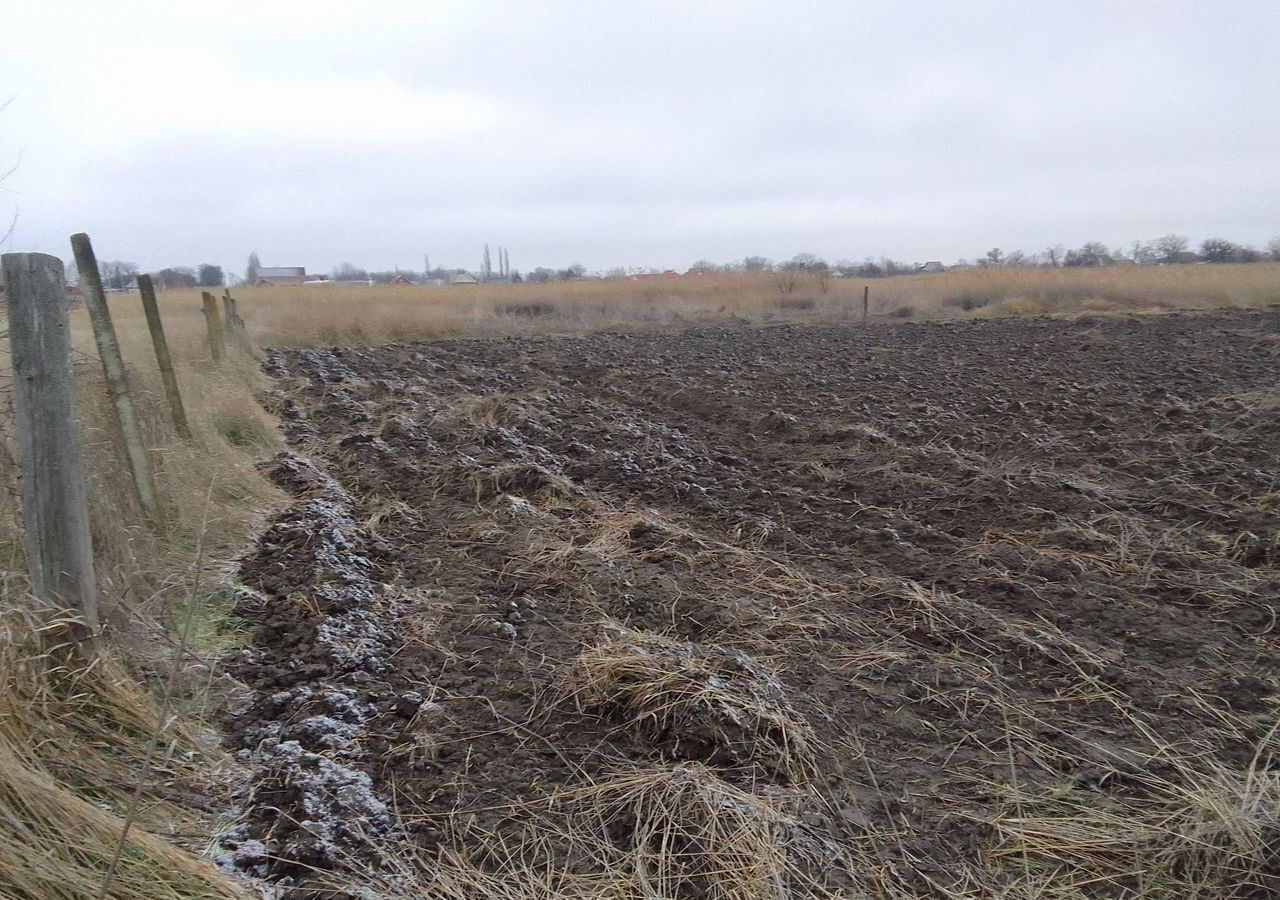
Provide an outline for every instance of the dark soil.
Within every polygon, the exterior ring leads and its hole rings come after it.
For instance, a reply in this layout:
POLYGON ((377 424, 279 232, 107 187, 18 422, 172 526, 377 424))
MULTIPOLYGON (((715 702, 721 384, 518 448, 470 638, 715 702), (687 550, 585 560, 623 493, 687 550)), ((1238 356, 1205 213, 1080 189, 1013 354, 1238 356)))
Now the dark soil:
MULTIPOLYGON (((626 774, 687 764, 765 800, 783 794, 803 839, 837 849, 796 864, 820 887, 868 889, 888 871, 915 890, 961 882, 997 838, 989 824, 1011 782, 1030 793, 1067 784, 1113 796, 1142 789, 1142 774, 1176 775, 1162 760, 1203 758, 1243 767, 1275 722, 1280 656, 1275 634, 1280 552, 1280 311, 851 327, 712 328, 685 332, 445 341, 365 349, 278 351, 268 365, 279 386, 269 399, 294 453, 271 463, 272 476, 296 497, 244 562, 242 616, 258 626, 253 647, 235 665, 257 699, 230 722, 235 741, 260 772, 245 825, 227 846, 244 846, 242 867, 305 887, 318 871, 388 867, 388 848, 413 843, 429 858, 448 851, 499 872, 502 847, 538 845, 546 865, 571 873, 597 865, 556 828, 555 799, 626 774), (671 667, 701 659, 693 674, 723 693, 704 727, 633 722, 625 704, 583 702, 576 660, 620 631, 669 639, 671 667), (799 767, 751 751, 734 698, 794 722, 808 749, 799 767), (877 874, 852 860, 870 840, 884 868, 877 874)), ((624 819, 600 838, 625 846, 624 819)), ((787 737, 759 735, 775 751, 787 737)))

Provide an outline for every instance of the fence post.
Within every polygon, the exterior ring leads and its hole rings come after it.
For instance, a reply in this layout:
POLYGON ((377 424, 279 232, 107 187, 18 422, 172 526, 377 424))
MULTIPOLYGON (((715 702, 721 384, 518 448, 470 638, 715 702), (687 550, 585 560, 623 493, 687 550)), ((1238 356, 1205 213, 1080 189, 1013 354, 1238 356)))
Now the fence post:
POLYGON ((13 373, 17 447, 21 470, 21 489, 26 554, 34 597, 56 611, 72 609, 81 619, 71 630, 73 639, 91 642, 100 624, 84 472, 67 320, 63 262, 46 254, 11 253, 0 258, 8 294, 8 321, 13 373))
POLYGON ((866 324, 868 319, 869 309, 869 285, 864 285, 863 301, 862 306, 862 324, 866 324))
POLYGON ((115 407, 137 496, 144 513, 154 523, 160 522, 160 513, 152 474, 116 335, 111 319, 95 255, 88 234, 78 233, 70 238, 79 273, 82 293, 89 312, 93 331, 106 379, 108 392, 115 407))
POLYGON ((229 289, 224 289, 222 300, 224 319, 224 327, 242 349, 248 350, 248 343, 243 320, 238 314, 236 301, 231 295, 229 289))
POLYGON ((207 291, 202 293, 203 312, 206 320, 209 347, 214 363, 221 363, 225 355, 225 340, 223 327, 219 313, 217 304, 213 295, 207 291))
POLYGON ((192 436, 186 417, 171 357, 159 312, 158 305, 152 280, 149 275, 143 274, 137 278, 145 316, 161 376, 162 383, 175 429, 181 438, 189 441, 192 436))

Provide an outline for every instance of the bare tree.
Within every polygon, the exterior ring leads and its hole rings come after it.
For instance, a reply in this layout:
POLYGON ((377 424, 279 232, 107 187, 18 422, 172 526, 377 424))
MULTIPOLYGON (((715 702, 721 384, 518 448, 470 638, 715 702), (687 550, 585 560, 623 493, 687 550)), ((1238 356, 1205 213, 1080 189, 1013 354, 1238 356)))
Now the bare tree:
POLYGON ((1136 264, 1143 265, 1151 264, 1158 261, 1159 257, 1157 252, 1152 243, 1136 240, 1131 243, 1132 258, 1136 264))
POLYGON ((221 266, 208 263, 204 263, 199 266, 197 270, 197 276, 200 286, 205 287, 220 287, 224 285, 225 279, 223 270, 221 266))
POLYGON ((1186 237, 1171 233, 1154 240, 1151 245, 1159 261, 1165 263, 1175 263, 1181 260, 1182 254, 1186 252, 1189 242, 1186 237))
POLYGON ((1271 258, 1274 261, 1280 262, 1280 237, 1277 237, 1268 242, 1267 248, 1271 258))
POLYGON ((1064 260, 1064 265, 1070 267, 1097 267, 1109 265, 1111 261, 1109 250, 1105 244, 1095 241, 1085 243, 1081 248, 1068 251, 1064 260))
POLYGON ((1232 242, 1222 238, 1208 238, 1201 243, 1200 254, 1206 262, 1215 263, 1227 263, 1239 261, 1241 253, 1241 248, 1232 242))
POLYGON ((104 287, 109 290, 123 290, 130 289, 140 271, 137 264, 130 261, 112 260, 99 262, 99 271, 104 287))

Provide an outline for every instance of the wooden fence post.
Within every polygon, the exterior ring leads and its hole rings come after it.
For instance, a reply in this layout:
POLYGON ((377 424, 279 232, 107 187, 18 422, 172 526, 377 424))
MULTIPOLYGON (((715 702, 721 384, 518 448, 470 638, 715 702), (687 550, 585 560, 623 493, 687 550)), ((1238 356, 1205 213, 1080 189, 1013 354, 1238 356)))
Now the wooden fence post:
POLYGON ((154 524, 160 522, 160 512, 152 473, 114 328, 111 319, 95 255, 88 234, 80 233, 72 236, 71 241, 79 272, 81 290, 89 312, 93 331, 106 379, 108 392, 115 406, 137 497, 144 512, 154 524))
POLYGON ((213 295, 207 291, 202 293, 203 312, 206 320, 209 347, 214 363, 221 363, 225 355, 225 340, 223 327, 219 313, 217 304, 213 295))
POLYGON ((73 639, 90 642, 100 626, 84 471, 67 321, 63 262, 46 254, 11 253, 0 258, 8 294, 8 323, 14 381, 14 402, 27 562, 35 597, 56 611, 72 609, 81 621, 71 629, 73 639))
POLYGON ((249 350, 244 320, 238 315, 237 302, 231 295, 229 289, 224 289, 222 300, 225 329, 242 349, 249 350))
POLYGON ((863 301, 862 306, 862 324, 866 324, 868 319, 869 309, 869 285, 864 285, 863 301))
POLYGON ((186 417, 171 357, 159 312, 158 305, 152 280, 149 275, 141 274, 138 278, 138 284, 146 319, 158 365, 164 390, 175 429, 181 438, 189 441, 192 436, 186 417))

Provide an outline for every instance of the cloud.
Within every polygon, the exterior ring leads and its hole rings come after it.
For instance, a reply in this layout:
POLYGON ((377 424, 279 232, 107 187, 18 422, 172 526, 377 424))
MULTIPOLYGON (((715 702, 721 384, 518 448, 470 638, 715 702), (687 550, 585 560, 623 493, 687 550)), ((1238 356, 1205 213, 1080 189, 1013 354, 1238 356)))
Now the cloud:
POLYGON ((240 261, 253 248, 267 261, 325 269, 345 259, 376 268, 417 264, 425 250, 438 263, 475 266, 483 242, 509 245, 517 265, 683 265, 697 258, 786 257, 804 249, 834 258, 886 254, 915 259, 975 256, 994 244, 1034 250, 1048 243, 1123 242, 1172 231, 1261 243, 1279 231, 1280 118, 1272 111, 1280 22, 1273 3, 1240 1, 1213 8, 1111 4, 917 3, 908 11, 894 3, 593 3, 498 4, 158 3, 25 5, 10 17, 6 30, 31 37, 0 61, 0 95, 17 98, 0 118, 0 162, 23 155, 0 203, 16 202, 22 215, 12 245, 65 254, 66 234, 88 229, 104 255, 135 259, 146 266, 240 261))

